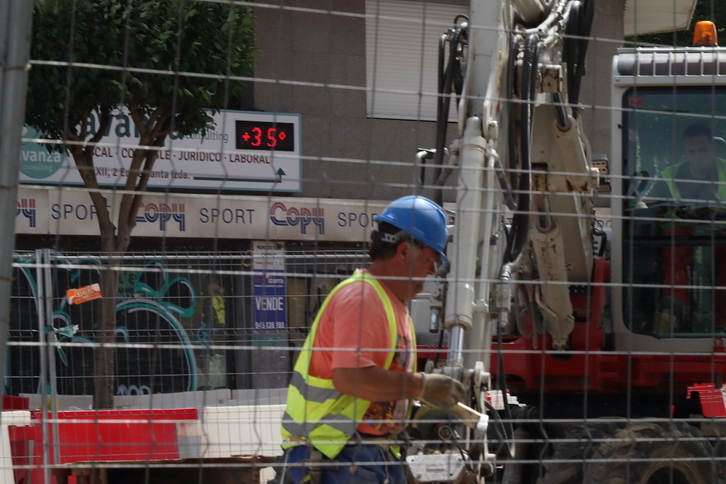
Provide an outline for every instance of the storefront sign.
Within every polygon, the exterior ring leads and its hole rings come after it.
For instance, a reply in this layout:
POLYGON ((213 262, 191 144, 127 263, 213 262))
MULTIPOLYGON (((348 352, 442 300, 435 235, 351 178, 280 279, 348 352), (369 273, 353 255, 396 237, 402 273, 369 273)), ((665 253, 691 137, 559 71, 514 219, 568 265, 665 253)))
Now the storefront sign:
MULTIPOLYGON (((199 194, 174 195, 149 192, 145 194, 137 216, 132 236, 159 237, 224 238, 272 240, 367 241, 375 225, 373 218, 387 206, 385 202, 370 202, 358 200, 294 198, 199 194)), ((86 191, 78 188, 44 188, 21 186, 18 191, 18 202, 16 214, 16 233, 75 235, 99 235, 97 210, 86 191)), ((109 190, 104 194, 115 221, 120 198, 114 191, 109 190)))
MULTIPOLYGON (((179 190, 190 189, 261 190, 275 192, 298 192, 302 190, 300 116, 293 114, 258 113, 235 111, 223 111, 213 116, 215 128, 202 135, 182 136, 175 132, 169 135, 165 145, 161 147, 150 175, 148 186, 179 190)), ((139 133, 126 108, 121 108, 116 113, 105 135, 94 149, 94 173, 101 186, 123 186, 129 174, 130 163, 139 144, 139 133)), ((73 159, 64 153, 49 153, 45 144, 37 141, 40 137, 32 128, 26 128, 23 135, 24 142, 21 150, 20 183, 84 185, 73 159)), ((88 119, 90 135, 94 135, 100 124, 94 113, 88 119)))
MULTIPOLYGON (((149 192, 145 195, 137 216, 132 236, 159 237, 223 238, 267 240, 331 241, 366 242, 375 226, 374 217, 382 212, 387 203, 383 201, 268 197, 200 194, 174 195, 149 192)), ((18 190, 16 217, 16 234, 100 235, 96 210, 85 190, 77 189, 44 188, 21 186, 18 190)), ((104 195, 115 220, 120 196, 109 189, 104 195)), ((597 208, 596 219, 604 228, 611 225, 610 209, 597 208)), ((453 203, 446 208, 455 208, 453 203)))

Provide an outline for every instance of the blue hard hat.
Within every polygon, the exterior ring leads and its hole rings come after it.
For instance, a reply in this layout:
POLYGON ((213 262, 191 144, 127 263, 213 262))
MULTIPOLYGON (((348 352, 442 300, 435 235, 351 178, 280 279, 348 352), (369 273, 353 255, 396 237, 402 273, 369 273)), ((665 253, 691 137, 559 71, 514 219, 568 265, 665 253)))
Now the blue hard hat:
POLYGON ((449 262, 444 252, 448 241, 447 217, 444 211, 439 205, 427 198, 420 196, 405 196, 390 203, 381 214, 376 216, 374 220, 378 223, 385 222, 400 229, 414 238, 437 251, 441 255, 441 262, 449 262))

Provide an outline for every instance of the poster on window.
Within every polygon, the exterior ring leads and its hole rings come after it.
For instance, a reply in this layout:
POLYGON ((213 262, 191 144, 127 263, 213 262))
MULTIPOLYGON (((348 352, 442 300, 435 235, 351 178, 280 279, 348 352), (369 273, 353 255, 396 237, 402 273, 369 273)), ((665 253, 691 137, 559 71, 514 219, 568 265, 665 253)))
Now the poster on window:
POLYGON ((286 293, 286 285, 284 267, 284 244, 277 242, 262 242, 254 241, 253 249, 253 330, 285 330, 287 326, 286 293))

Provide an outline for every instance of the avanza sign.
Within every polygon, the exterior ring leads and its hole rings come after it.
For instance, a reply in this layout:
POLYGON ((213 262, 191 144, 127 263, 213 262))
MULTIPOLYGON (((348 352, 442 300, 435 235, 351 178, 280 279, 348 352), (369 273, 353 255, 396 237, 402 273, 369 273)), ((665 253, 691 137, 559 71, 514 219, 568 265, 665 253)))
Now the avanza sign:
MULTIPOLYGON (((148 187, 161 187, 173 190, 198 189, 260 190, 278 192, 298 192, 302 191, 300 116, 295 114, 258 113, 235 111, 223 111, 213 116, 216 127, 203 135, 183 136, 173 132, 160 150, 149 179, 148 187)), ((115 114, 112 122, 94 152, 95 174, 101 186, 122 186, 127 178, 132 157, 139 144, 139 134, 128 112, 121 107, 115 114)), ((81 177, 71 157, 63 153, 49 153, 35 131, 26 127, 21 154, 20 183, 45 184, 84 185, 81 177)), ((95 134, 100 123, 94 113, 88 119, 90 135, 95 134)))

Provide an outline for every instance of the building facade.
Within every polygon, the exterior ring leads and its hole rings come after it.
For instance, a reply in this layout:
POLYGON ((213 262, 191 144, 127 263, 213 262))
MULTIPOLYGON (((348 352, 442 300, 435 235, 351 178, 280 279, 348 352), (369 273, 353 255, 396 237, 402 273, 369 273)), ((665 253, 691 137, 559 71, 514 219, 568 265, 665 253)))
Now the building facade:
MULTIPOLYGON (((289 152, 269 150, 239 160, 239 166, 265 165, 275 178, 279 166, 295 171, 290 186, 255 178, 252 182, 237 173, 242 187, 158 184, 144 199, 133 235, 131 254, 126 258, 119 298, 119 341, 148 345, 163 342, 180 346, 158 354, 144 347, 121 353, 118 392, 148 393, 218 388, 268 388, 285 386, 295 352, 287 347, 299 347, 325 294, 354 268, 365 265, 365 243, 373 227, 373 217, 392 199, 413 193, 431 194, 432 169, 423 172, 416 156, 420 149, 434 148, 437 47, 440 35, 453 25, 455 15, 466 12, 468 2, 456 0, 275 0, 254 4, 256 41, 259 51, 255 72, 243 97, 229 104, 230 133, 241 137, 263 126, 265 135, 258 142, 277 143, 288 114, 298 143, 289 152)), ((45 323, 60 329, 78 324, 77 332, 59 333, 63 342, 92 342, 94 310, 91 306, 70 307, 64 292, 98 280, 98 228, 90 198, 80 185, 67 184, 68 176, 59 176, 59 181, 51 183, 28 177, 19 191, 16 227, 18 252, 11 341, 39 341, 45 323), (51 321, 38 321, 41 283, 33 267, 42 249, 52 249, 53 272, 51 321)), ((598 1, 581 97, 585 130, 594 153, 606 158, 610 140, 609 72, 612 58, 623 39, 625 0, 598 1)), ((85 348, 55 353, 59 393, 89 392, 92 359, 85 348)), ((11 348, 9 386, 12 393, 33 393, 41 387, 39 349, 11 348)), ((176 139, 176 148, 213 154, 224 135, 196 148, 176 139)), ((171 178, 181 178, 187 172, 161 160, 171 178)), ((454 176, 443 194, 446 203, 455 201, 454 176)))

